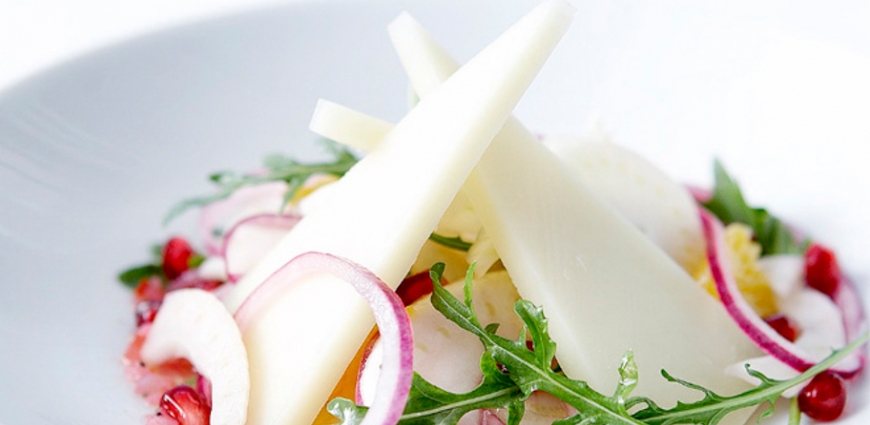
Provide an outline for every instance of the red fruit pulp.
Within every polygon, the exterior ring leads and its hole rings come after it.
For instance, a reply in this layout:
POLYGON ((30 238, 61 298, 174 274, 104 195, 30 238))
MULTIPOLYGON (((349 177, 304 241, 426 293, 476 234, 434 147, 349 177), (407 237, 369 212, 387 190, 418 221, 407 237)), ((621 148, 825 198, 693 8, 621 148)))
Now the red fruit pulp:
POLYGON ((785 316, 780 314, 776 314, 765 319, 765 322, 779 334, 792 343, 797 339, 798 331, 792 322, 785 316))
POLYGON ((210 421, 210 415, 211 409, 205 397, 192 388, 187 386, 178 386, 166 392, 163 396, 160 402, 160 406, 161 412, 174 419, 181 425, 208 425, 210 421))
POLYGON ((138 327, 144 324, 149 324, 153 322, 162 303, 160 300, 144 300, 137 302, 135 308, 136 325, 138 327))
MULTIPOLYGON (((433 290, 432 281, 428 270, 410 276, 405 278, 396 289, 396 293, 402 300, 405 306, 407 306, 426 295, 431 294, 433 290)), ((442 285, 446 285, 447 283, 445 279, 442 279, 442 285)))
POLYGON ((840 376, 829 371, 825 371, 816 376, 803 388, 798 396, 798 403, 801 411, 811 418, 820 421, 828 422, 833 421, 840 417, 844 409, 847 395, 844 381, 840 376))
POLYGON ((835 254, 830 249, 818 244, 812 244, 808 249, 805 255, 805 272, 807 285, 833 298, 839 286, 841 275, 840 269, 835 254))
POLYGON ((134 298, 137 303, 141 301, 161 301, 165 295, 165 291, 161 279, 157 277, 149 277, 141 280, 134 291, 134 298))
POLYGON ((184 238, 178 237, 172 237, 165 245, 163 250, 162 269, 168 280, 173 280, 189 269, 189 263, 194 254, 190 244, 184 238))

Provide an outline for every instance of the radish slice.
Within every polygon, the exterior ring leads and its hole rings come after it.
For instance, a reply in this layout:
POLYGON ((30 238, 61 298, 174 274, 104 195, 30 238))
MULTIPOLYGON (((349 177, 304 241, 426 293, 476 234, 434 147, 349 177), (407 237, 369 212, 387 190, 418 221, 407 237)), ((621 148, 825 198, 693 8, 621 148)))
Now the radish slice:
POLYGON ((236 191, 227 199, 212 203, 202 208, 199 224, 202 239, 206 252, 213 255, 220 255, 222 250, 221 233, 245 217, 262 213, 274 213, 281 209, 283 202, 283 196, 287 189, 287 184, 283 182, 271 182, 253 186, 244 187, 236 191))
POLYGON ((484 410, 480 416, 480 425, 505 425, 505 422, 495 413, 489 410, 484 410))
POLYGON ((323 253, 307 252, 294 258, 275 272, 244 301, 235 314, 235 318, 243 334, 260 311, 295 282, 316 274, 329 273, 349 283, 369 304, 374 314, 383 347, 383 363, 376 394, 361 425, 393 425, 397 423, 407 401, 413 375, 413 340, 411 323, 402 301, 382 280, 365 268, 342 258, 323 253))
POLYGON ((142 361, 148 365, 158 365, 169 360, 180 358, 188 359, 195 369, 211 383, 211 406, 210 423, 214 425, 245 425, 249 400, 250 381, 248 356, 237 325, 220 300, 210 293, 200 289, 180 289, 167 294, 144 343, 140 352, 142 361))
MULTIPOLYGON (((829 353, 812 353, 781 336, 755 313, 739 292, 735 279, 730 273, 724 236, 724 227, 714 216, 701 208, 700 213, 704 236, 707 242, 707 257, 716 289, 727 312, 746 335, 761 349, 771 356, 795 370, 802 372, 819 362, 829 353)), ((862 369, 863 363, 858 355, 851 355, 830 369, 846 377, 854 376, 862 369)), ((842 347, 825 347, 831 349, 836 349, 842 347)))
POLYGON ((221 254, 224 259, 228 281, 235 282, 252 268, 274 248, 277 244, 296 224, 302 218, 298 215, 292 214, 259 214, 244 219, 235 224, 225 235, 221 254))
MULTIPOLYGON (((837 292, 833 295, 833 300, 841 312, 843 317, 846 340, 851 341, 868 331, 868 325, 863 305, 859 294, 853 282, 846 278, 841 278, 837 292)), ((867 362, 867 352, 866 347, 855 352, 859 362, 859 370, 863 368, 867 362)))
POLYGON ((786 298, 796 293, 806 287, 804 273, 805 261, 802 255, 794 254, 779 254, 761 257, 756 264, 768 279, 770 287, 778 298, 786 298))

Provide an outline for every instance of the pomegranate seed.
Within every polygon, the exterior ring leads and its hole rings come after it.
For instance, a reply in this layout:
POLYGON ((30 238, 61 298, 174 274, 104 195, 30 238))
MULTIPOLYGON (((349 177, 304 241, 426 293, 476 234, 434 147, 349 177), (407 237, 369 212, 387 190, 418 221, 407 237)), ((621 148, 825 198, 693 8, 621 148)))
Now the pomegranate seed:
POLYGON ((162 269, 168 280, 173 280, 189 269, 189 263, 194 254, 190 244, 184 238, 178 237, 172 237, 165 245, 163 250, 162 269))
MULTIPOLYGON (((428 270, 410 276, 405 278, 397 288, 396 292, 402 300, 405 306, 407 306, 419 299, 427 295, 432 293, 433 289, 432 282, 428 270)), ((442 279, 442 285, 447 285, 446 279, 442 279)))
POLYGON ((814 244, 810 246, 805 255, 805 265, 806 281, 807 285, 831 297, 835 294, 838 288, 841 275, 837 260, 835 254, 830 249, 818 244, 814 244))
POLYGON ((137 303, 146 300, 152 300, 159 301, 163 299, 165 292, 161 279, 157 277, 143 278, 134 290, 134 298, 137 303))
POLYGON ((142 300, 137 303, 135 307, 135 314, 137 327, 146 324, 152 323, 154 320, 162 303, 160 300, 142 300))
POLYGON ((160 410, 168 416, 178 421, 179 425, 208 425, 210 420, 209 416, 211 410, 208 403, 203 396, 190 387, 186 386, 178 386, 166 392, 163 396, 160 402, 160 410))
POLYGON ((792 322, 785 316, 780 314, 776 314, 765 319, 765 322, 780 335, 791 342, 795 341, 798 335, 797 330, 792 322))
POLYGON ((817 375, 803 388, 798 396, 798 402, 800 410, 813 419, 827 422, 835 420, 841 415, 844 409, 847 395, 843 379, 838 375, 829 371, 825 371, 817 375))

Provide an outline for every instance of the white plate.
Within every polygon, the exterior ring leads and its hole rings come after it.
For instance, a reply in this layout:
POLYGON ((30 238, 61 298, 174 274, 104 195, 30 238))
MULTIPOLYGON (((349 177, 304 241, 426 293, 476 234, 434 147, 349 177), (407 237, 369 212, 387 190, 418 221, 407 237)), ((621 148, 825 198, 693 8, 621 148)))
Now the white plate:
MULTIPOLYGON (((462 59, 469 58, 534 3, 456 0, 414 4, 330 2, 274 8, 166 31, 100 51, 34 77, 0 95, 0 391, 0 422, 8 425, 140 423, 149 409, 134 397, 119 361, 133 326, 128 292, 114 281, 119 269, 146 259, 149 245, 174 232, 191 230, 190 216, 162 229, 160 220, 173 201, 209 190, 204 176, 217 169, 252 169, 267 152, 282 151, 311 158, 316 152, 306 125, 316 98, 324 97, 395 121, 405 111, 406 83, 383 28, 402 9, 409 9, 462 59)), ((751 201, 762 203, 837 248, 847 271, 864 287, 870 278, 867 173, 865 162, 870 129, 870 33, 865 29, 869 9, 824 8, 783 2, 730 2, 726 5, 660 4, 623 5, 592 1, 580 3, 576 23, 516 112, 535 131, 584 134, 596 113, 618 142, 640 151, 680 179, 709 184, 712 157, 721 157, 743 184, 751 201)), ((867 393, 854 394, 846 425, 870 421, 867 393)))

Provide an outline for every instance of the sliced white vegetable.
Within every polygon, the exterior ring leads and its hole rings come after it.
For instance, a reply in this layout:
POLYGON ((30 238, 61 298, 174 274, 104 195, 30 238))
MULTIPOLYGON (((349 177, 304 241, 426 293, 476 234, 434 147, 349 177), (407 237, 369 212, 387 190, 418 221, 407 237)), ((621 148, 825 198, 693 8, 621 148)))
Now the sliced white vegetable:
MULTIPOLYGON (((561 400, 549 394, 537 390, 526 399, 522 420, 521 418, 520 425, 550 425, 559 420, 564 419, 577 411, 561 400)), ((507 413, 506 409, 497 409, 495 413, 499 420, 498 422, 493 421, 491 425, 505 425, 507 422, 507 413)))
POLYGON ((795 293, 805 286, 805 280, 804 273, 805 261, 803 256, 794 254, 781 254, 761 257, 757 263, 759 268, 766 276, 775 295, 779 298, 785 298, 795 293))
POLYGON ((199 277, 204 280, 221 281, 226 281, 228 278, 226 271, 226 265, 222 256, 207 256, 202 264, 196 269, 196 271, 199 277))
MULTIPOLYGON (((629 223, 579 183, 555 156, 515 120, 509 119, 465 184, 465 189, 522 297, 541 305, 549 315, 551 333, 558 344, 557 358, 569 376, 581 377, 606 394, 615 388, 618 360, 628 348, 634 350, 641 375, 636 393, 669 403, 695 396, 691 391, 663 380, 658 373, 663 367, 676 376, 695 382, 722 393, 735 393, 747 388, 746 384, 724 373, 726 366, 759 353, 714 299, 704 292, 684 271, 629 223)), ((428 66, 445 55, 427 51, 425 31, 407 20, 389 27, 403 63, 425 60, 428 66), (411 28, 398 36, 397 28, 411 28)), ((413 85, 425 103, 429 90, 440 83, 414 73, 415 64, 405 65, 413 85)), ((728 421, 743 422, 749 411, 729 415, 728 421)))
POLYGON ((610 142, 602 141, 589 141, 578 138, 545 138, 544 142, 567 165, 569 169, 588 189, 623 215, 654 243, 686 270, 695 270, 704 260, 704 243, 696 210, 696 204, 688 190, 673 180, 658 168, 637 154, 610 142))
POLYGON ((283 182, 271 182, 259 185, 244 187, 233 193, 229 198, 210 204, 202 209, 200 217, 200 232, 207 252, 214 255, 220 255, 223 244, 222 237, 235 223, 249 216, 265 213, 273 213, 281 209, 283 201, 283 195, 287 188, 287 184, 283 182))
MULTIPOLYGON (((837 291, 834 295, 833 300, 840 310, 843 316, 847 340, 850 341, 855 339, 867 332, 870 325, 867 321, 863 303, 863 299, 852 281, 843 275, 837 291)), ((867 363, 867 350, 861 349, 858 353, 862 367, 867 363)))
POLYGON ((246 218, 236 223, 225 235, 223 244, 222 253, 224 260, 228 279, 234 282, 244 275, 273 249, 300 220, 301 216, 293 214, 258 214, 246 218))
MULTIPOLYGON (((438 90, 415 107, 379 145, 333 186, 329 208, 324 205, 305 216, 287 237, 265 259, 238 283, 226 303, 234 311, 249 294, 277 269, 302 252, 319 251, 347 258, 369 269, 390 285, 397 286, 464 180, 569 25, 574 8, 564 2, 550 2, 538 7, 473 59, 438 90)), ((311 422, 373 325, 367 306, 342 282, 328 276, 301 281, 262 312, 244 334, 251 367, 252 387, 249 425, 307 425, 311 422)))
POLYGON ((245 425, 249 400, 250 383, 247 357, 240 332, 235 321, 221 302, 211 293, 198 289, 180 289, 167 294, 141 350, 141 358, 147 365, 156 365, 172 359, 181 358, 188 359, 198 372, 210 381, 212 409, 210 419, 211 425, 245 425))
POLYGON ((392 124, 369 115, 363 114, 341 105, 332 102, 321 100, 316 107, 309 125, 311 131, 327 138, 366 152, 373 150, 380 142, 393 128, 392 124))

